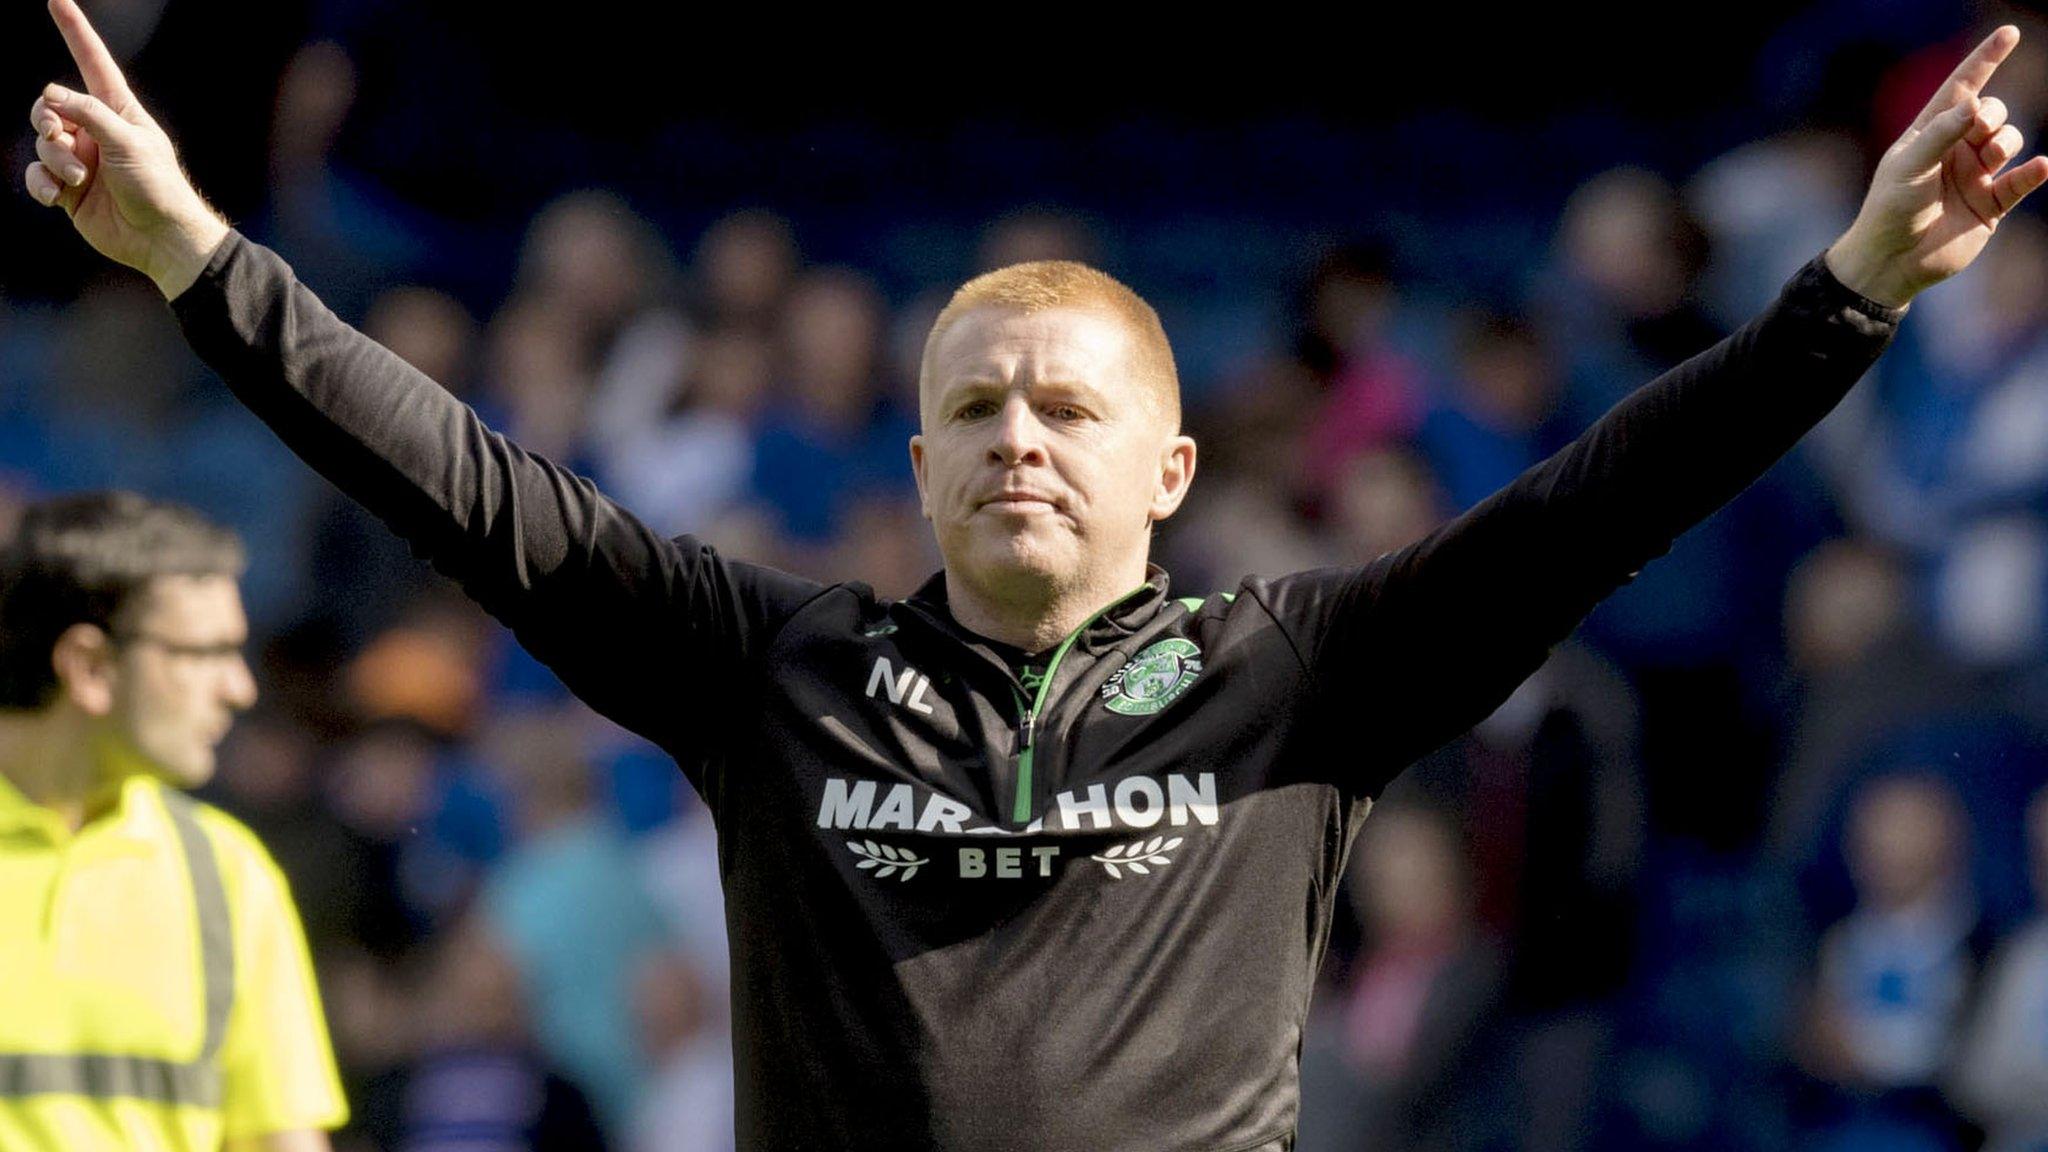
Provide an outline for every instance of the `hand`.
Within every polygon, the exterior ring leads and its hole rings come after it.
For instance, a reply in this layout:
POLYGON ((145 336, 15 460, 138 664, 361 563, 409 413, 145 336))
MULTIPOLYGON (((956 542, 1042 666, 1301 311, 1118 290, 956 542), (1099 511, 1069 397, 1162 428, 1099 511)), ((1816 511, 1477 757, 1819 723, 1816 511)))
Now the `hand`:
POLYGON ((228 225, 207 205, 182 171, 170 138, 139 104, 118 66, 74 0, 49 0, 48 7, 86 84, 86 94, 49 83, 31 108, 30 122, 37 134, 37 160, 28 166, 24 178, 28 192, 41 204, 63 208, 82 237, 101 254, 150 276, 168 300, 195 281, 212 252, 228 233, 228 225))
POLYGON ((1882 304, 1901 308, 1919 292, 1961 271, 1977 257, 2001 219, 2048 178, 2048 157, 2037 156, 2016 167, 2001 171, 2024 147, 2021 132, 2006 122, 2007 110, 1998 98, 1980 99, 1978 95, 2021 37, 2016 26, 1998 27, 1963 60, 1879 162, 1866 198, 1854 222, 1825 255, 1830 269, 1844 285, 1882 304))

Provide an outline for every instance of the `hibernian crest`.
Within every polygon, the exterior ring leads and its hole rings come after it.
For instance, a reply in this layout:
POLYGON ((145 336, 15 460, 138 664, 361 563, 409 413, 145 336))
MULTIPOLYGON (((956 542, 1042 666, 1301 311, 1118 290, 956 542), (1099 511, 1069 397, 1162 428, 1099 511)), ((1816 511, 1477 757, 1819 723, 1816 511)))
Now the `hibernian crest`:
POLYGON ((1105 706, 1114 712, 1134 716, 1151 715, 1167 707, 1194 683, 1202 669, 1200 648, 1188 639, 1175 637, 1159 641, 1145 648, 1113 675, 1103 687, 1102 696, 1105 706))

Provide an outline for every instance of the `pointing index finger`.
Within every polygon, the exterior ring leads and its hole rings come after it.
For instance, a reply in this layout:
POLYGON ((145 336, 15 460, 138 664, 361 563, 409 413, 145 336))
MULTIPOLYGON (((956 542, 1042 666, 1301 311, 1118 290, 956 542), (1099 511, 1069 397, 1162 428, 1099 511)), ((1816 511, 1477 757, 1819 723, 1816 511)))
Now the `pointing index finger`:
MULTIPOLYGON (((1958 103, 1981 93, 1997 69, 2021 39, 2018 28, 2010 24, 1998 27, 1974 48, 1958 65, 1917 116, 1912 125, 1912 129, 1923 129, 1932 120, 1958 103)), ((72 0, 51 0, 68 4, 72 0)))
POLYGON ((97 97, 117 112, 125 111, 133 99, 119 66, 74 0, 48 0, 48 8, 80 72, 88 92, 97 97))

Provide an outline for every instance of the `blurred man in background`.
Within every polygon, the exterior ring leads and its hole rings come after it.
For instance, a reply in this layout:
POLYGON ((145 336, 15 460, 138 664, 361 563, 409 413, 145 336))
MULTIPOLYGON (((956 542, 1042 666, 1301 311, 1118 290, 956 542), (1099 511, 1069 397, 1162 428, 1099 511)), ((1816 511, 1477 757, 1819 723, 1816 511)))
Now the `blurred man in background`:
POLYGON ((1321 1073, 1332 1086, 1319 1101, 1326 1112, 1307 1125, 1295 1152, 1451 1152, 1497 1146, 1501 1133, 1470 1121, 1473 1097, 1483 1095, 1481 1078, 1499 1072, 1458 1058, 1489 1036, 1486 1028, 1505 981, 1505 962, 1497 943, 1475 922, 1473 885, 1467 873, 1456 828, 1436 812, 1421 807, 1392 807, 1378 813, 1361 834, 1351 867, 1357 880, 1352 890, 1366 937, 1344 997, 1330 1008, 1334 1046, 1304 1053, 1304 1080, 1321 1073), (1350 1075, 1333 1075, 1319 1063, 1334 1058, 1350 1065, 1350 1075))
POLYGON ((460 919, 438 940, 420 978, 418 1018, 408 1023, 417 1031, 417 1049, 403 1065, 374 1078, 360 1093, 361 1128, 375 1148, 416 1150, 501 1149, 529 1152, 603 1152, 610 1144, 587 1095, 551 1065, 532 1040, 520 970, 497 937, 479 917, 460 919))
POLYGON ((1853 799, 1845 848, 1858 897, 1855 909, 1822 938, 1808 1038, 1816 1073, 1836 1089, 1837 1129, 1860 1132, 1859 1139, 1906 1138, 1915 1132, 1943 1142, 1968 1138, 1937 1089, 1949 1076, 1960 1032, 1991 941, 1967 876, 1969 827, 1961 802, 1947 782, 1930 774, 1886 776, 1866 784, 1853 799))
POLYGON ((319 1152, 346 1114, 303 934, 283 876, 243 824, 179 791, 206 783, 233 715, 254 703, 256 688, 241 652, 248 631, 236 585, 244 555, 236 537, 185 509, 121 492, 56 498, 29 507, 0 558, 0 1147, 57 1150, 128 1147, 319 1152))

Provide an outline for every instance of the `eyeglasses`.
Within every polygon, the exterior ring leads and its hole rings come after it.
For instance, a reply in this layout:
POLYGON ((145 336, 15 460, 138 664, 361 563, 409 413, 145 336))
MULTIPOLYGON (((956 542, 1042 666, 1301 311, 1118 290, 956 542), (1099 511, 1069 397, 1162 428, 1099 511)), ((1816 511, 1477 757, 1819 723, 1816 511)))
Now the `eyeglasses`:
POLYGON ((118 632, 110 634, 113 639, 121 643, 151 644, 173 658, 197 661, 224 662, 243 658, 243 641, 226 641, 204 644, 181 641, 144 632, 118 632))

